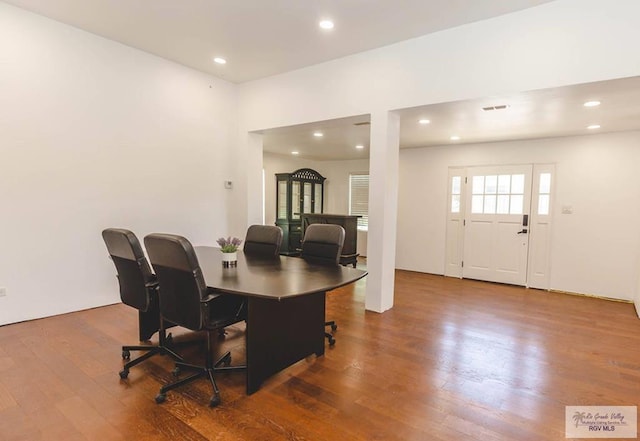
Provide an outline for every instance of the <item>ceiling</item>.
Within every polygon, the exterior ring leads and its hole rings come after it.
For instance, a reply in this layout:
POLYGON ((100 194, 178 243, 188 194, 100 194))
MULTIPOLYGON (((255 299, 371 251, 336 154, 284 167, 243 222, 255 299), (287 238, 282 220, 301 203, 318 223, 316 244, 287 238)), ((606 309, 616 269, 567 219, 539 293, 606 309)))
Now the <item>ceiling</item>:
MULTIPOLYGON (((252 80, 300 68, 426 34, 539 5, 549 0, 211 0, 3 0, 8 3, 236 83, 252 80), (335 23, 335 28, 329 32, 319 29, 318 20, 330 17, 335 23), (227 64, 220 66, 211 60, 216 56, 227 58, 227 64)), ((405 148, 452 144, 449 136, 456 134, 462 138, 454 143, 466 143, 565 136, 640 129, 640 110, 634 103, 640 102, 640 77, 631 78, 472 100, 439 104, 398 110, 401 118, 400 148, 405 148), (582 103, 595 98, 603 103, 598 108, 584 109, 582 103), (505 110, 483 111, 484 106, 509 105, 505 110), (586 125, 601 124, 600 130, 588 131, 586 125), (417 119, 428 118, 431 124, 419 125, 417 119)), ((355 125, 368 122, 367 115, 264 131, 264 151, 289 155, 297 150, 300 157, 317 160, 362 159, 369 157, 369 125, 355 125), (323 131, 323 138, 313 137, 313 131, 323 131), (358 143, 366 148, 356 150, 358 143)))
MULTIPOLYGON (((400 148, 409 148, 459 144, 583 135, 640 129, 640 76, 622 79, 589 83, 565 87, 524 92, 516 94, 437 104, 398 110, 400 117, 400 148), (591 100, 601 101, 601 106, 587 108, 582 104, 591 100), (483 111, 483 107, 507 105, 504 110, 483 111), (599 129, 590 130, 586 127, 595 124, 601 125, 599 129), (419 119, 427 119, 431 122, 425 125, 419 124, 419 119), (449 138, 457 134, 461 139, 455 142, 449 138)), ((367 115, 263 131, 264 150, 272 153, 290 155, 292 151, 299 151, 299 157, 315 160, 332 160, 365 159, 369 157, 369 126, 360 123, 370 121, 367 115), (318 130, 325 135, 319 138, 312 135, 318 130), (361 151, 354 148, 357 144, 365 146, 361 151)))
POLYGON ((4 0, 5 2, 124 44, 208 73, 235 83, 239 83, 304 67, 427 34, 546 3, 551 0, 226 0, 4 0), (335 28, 330 31, 322 31, 317 23, 326 17, 334 20, 335 28), (227 65, 214 64, 213 57, 226 58, 227 65))

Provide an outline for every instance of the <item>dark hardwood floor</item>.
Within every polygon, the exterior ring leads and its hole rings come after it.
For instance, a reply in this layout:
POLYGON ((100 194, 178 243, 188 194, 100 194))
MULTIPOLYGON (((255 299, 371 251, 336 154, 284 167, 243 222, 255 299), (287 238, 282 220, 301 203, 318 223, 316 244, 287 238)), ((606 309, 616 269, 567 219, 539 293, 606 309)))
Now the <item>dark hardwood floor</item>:
MULTIPOLYGON (((206 380, 168 394, 167 402, 158 406, 153 400, 161 384, 172 380, 170 358, 156 357, 131 370, 128 381, 120 381, 120 345, 137 343, 137 312, 121 304, 55 317, 0 327, 0 440, 481 440, 564 440, 565 405, 638 405, 640 400, 640 322, 631 304, 402 271, 396 275, 395 308, 381 315, 364 311, 364 282, 328 294, 327 318, 338 320, 337 344, 322 357, 304 360, 267 381, 258 393, 246 397, 244 372, 217 375, 223 403, 213 410, 207 406, 211 391, 206 380)), ((235 364, 244 360, 242 325, 231 328, 218 350, 232 349, 235 364)), ((174 328, 173 333, 177 342, 193 340, 193 335, 174 328)), ((199 356, 198 342, 180 351, 189 357, 199 356)))

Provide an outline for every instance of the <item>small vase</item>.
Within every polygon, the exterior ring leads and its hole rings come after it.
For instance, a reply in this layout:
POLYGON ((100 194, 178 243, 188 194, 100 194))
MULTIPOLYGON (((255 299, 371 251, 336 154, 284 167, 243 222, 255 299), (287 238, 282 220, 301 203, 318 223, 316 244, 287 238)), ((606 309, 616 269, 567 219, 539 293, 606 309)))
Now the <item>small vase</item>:
POLYGON ((230 253, 222 253, 222 261, 223 267, 227 268, 228 267, 236 267, 237 265, 237 252, 232 252, 230 253))

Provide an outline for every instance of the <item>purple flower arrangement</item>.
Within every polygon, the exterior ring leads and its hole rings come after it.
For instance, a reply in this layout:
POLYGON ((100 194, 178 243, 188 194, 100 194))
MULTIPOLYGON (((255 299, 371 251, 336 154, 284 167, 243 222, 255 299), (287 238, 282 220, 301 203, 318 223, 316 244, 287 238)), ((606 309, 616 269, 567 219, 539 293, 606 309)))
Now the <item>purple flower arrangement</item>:
POLYGON ((222 237, 216 240, 221 249, 221 252, 226 253, 232 253, 237 251, 239 247, 242 242, 242 240, 236 237, 230 237, 226 238, 222 237))

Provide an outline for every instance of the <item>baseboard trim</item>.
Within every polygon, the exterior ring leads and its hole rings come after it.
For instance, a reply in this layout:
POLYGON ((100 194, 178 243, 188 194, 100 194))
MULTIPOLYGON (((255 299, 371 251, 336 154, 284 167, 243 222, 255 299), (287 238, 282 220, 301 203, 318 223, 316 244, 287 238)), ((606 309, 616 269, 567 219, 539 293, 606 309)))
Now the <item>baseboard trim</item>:
MULTIPOLYGON (((566 291, 551 289, 547 291, 554 293, 586 297, 604 300, 617 302, 624 303, 635 303, 631 300, 615 298, 604 296, 592 294, 580 293, 566 291)), ((534 289, 536 288, 531 288, 534 289)))

